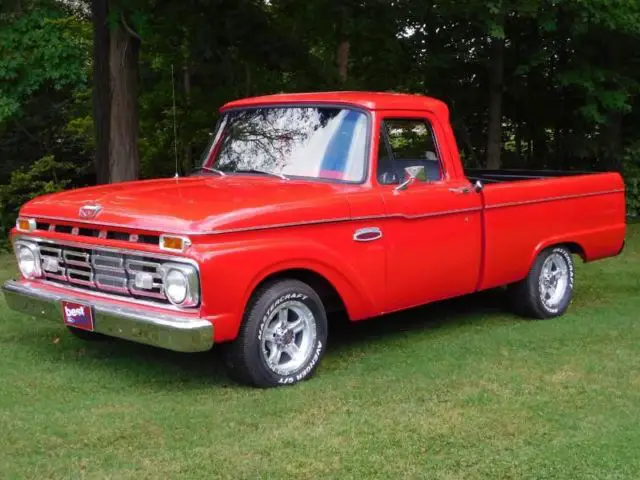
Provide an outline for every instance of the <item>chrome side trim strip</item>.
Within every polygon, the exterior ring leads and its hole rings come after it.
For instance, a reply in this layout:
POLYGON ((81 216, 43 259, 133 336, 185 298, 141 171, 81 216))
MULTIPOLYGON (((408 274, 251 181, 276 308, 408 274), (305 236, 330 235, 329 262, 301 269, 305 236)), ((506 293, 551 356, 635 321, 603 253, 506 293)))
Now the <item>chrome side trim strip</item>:
POLYGON ((471 207, 469 208, 446 210, 433 212, 429 212, 424 214, 409 215, 401 214, 395 214, 383 215, 379 217, 374 216, 366 217, 355 217, 354 220, 360 220, 378 218, 398 218, 408 220, 427 218, 465 213, 478 212, 483 209, 480 207, 471 207))
POLYGON ((211 234, 236 233, 257 230, 284 228, 299 226, 315 225, 329 223, 342 223, 354 220, 354 219, 347 217, 337 217, 339 218, 326 219, 284 223, 267 225, 261 225, 249 227, 244 227, 228 229, 216 230, 208 233, 211 234))
POLYGON ((401 219, 410 220, 433 217, 481 211, 482 207, 474 207, 462 209, 446 210, 415 215, 393 214, 388 214, 353 217, 344 217, 303 222, 297 222, 247 227, 233 229, 217 230, 208 234, 236 233, 257 230, 262 230, 274 228, 281 228, 329 223, 340 223, 358 221, 381 219, 393 219, 397 218, 401 219))
MULTIPOLYGON (((481 211, 483 207, 474 207, 465 209, 446 210, 417 215, 387 214, 355 217, 340 217, 306 221, 274 224, 216 230, 208 232, 162 230, 166 233, 176 235, 186 235, 190 236, 211 235, 246 232, 256 230, 260 230, 332 223, 392 218, 415 219, 433 217, 454 214, 481 211)), ((485 210, 513 206, 548 202, 576 198, 604 195, 624 192, 624 188, 604 191, 551 197, 526 201, 510 202, 484 206, 485 210)), ((85 222, 73 219, 33 215, 38 219, 95 224, 94 222, 85 222)), ((100 223, 100 226, 109 226, 123 228, 131 228, 127 225, 108 223, 100 223)), ((103 248, 106 250, 110 249, 116 251, 131 251, 111 248, 103 248)), ((144 252, 149 256, 159 256, 159 254, 144 252)), ((151 229, 146 231, 153 232, 151 229)))
MULTIPOLYGON (((283 228, 331 223, 337 223, 375 219, 397 218, 408 219, 417 219, 476 211, 480 211, 482 207, 472 207, 474 208, 452 210, 448 210, 417 215, 386 214, 370 216, 352 217, 340 217, 324 219, 264 225, 226 229, 222 229, 209 232, 170 232, 173 234, 196 236, 203 235, 212 235, 247 232, 248 231, 283 228)), ((159 254, 149 254, 149 256, 156 256, 159 254)), ((36 217, 44 219, 48 217, 36 217)))
POLYGON ((596 196, 620 193, 624 193, 625 189, 613 189, 615 190, 610 190, 595 192, 557 196, 540 199, 501 203, 499 204, 488 205, 484 208, 488 210, 490 209, 503 208, 522 205, 527 205, 539 203, 543 203, 562 200, 572 199, 596 196))
POLYGON ((213 344, 213 326, 211 322, 201 318, 170 313, 145 312, 139 309, 124 307, 100 300, 88 302, 82 298, 67 293, 59 294, 39 288, 28 282, 7 281, 2 287, 7 305, 14 310, 35 317, 56 321, 59 325, 63 325, 61 301, 69 301, 86 305, 90 304, 93 310, 95 331, 98 333, 180 352, 199 352, 209 350, 213 344))

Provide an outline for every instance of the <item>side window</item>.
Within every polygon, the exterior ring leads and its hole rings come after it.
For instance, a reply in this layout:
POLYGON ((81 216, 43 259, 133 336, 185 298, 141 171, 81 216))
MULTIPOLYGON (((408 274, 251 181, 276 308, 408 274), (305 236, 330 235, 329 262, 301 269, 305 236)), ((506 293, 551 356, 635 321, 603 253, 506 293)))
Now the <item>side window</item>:
POLYGON ((387 142, 386 129, 384 123, 381 124, 378 147, 378 159, 377 174, 379 183, 384 184, 393 184, 400 183, 399 180, 402 177, 398 177, 395 171, 392 160, 389 154, 389 147, 387 142))
POLYGON ((381 184, 398 183, 404 179, 404 168, 412 166, 424 166, 426 177, 432 181, 441 180, 442 172, 436 144, 432 129, 428 122, 423 119, 385 119, 381 127, 380 150, 378 162, 378 179, 381 184), (387 158, 390 149, 392 158, 387 158))

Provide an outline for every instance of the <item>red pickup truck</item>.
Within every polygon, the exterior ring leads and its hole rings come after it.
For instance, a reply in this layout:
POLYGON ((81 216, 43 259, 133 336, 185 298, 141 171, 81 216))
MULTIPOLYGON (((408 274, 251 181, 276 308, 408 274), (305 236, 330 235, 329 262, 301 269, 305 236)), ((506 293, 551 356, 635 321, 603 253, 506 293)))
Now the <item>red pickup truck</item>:
POLYGON ((623 249, 625 232, 624 184, 619 174, 504 171, 463 171, 445 103, 425 96, 383 93, 337 92, 264 96, 231 102, 221 108, 221 118, 198 173, 188 177, 150 180, 84 188, 36 198, 22 207, 12 239, 22 278, 2 286, 9 307, 33 316, 56 319, 82 339, 93 340, 111 336, 183 352, 207 351, 215 343, 223 344, 230 373, 241 382, 262 387, 296 383, 313 375, 327 344, 327 311, 341 309, 354 321, 503 285, 519 313, 536 319, 562 316, 571 301, 574 284, 573 254, 588 262, 617 255, 623 249))

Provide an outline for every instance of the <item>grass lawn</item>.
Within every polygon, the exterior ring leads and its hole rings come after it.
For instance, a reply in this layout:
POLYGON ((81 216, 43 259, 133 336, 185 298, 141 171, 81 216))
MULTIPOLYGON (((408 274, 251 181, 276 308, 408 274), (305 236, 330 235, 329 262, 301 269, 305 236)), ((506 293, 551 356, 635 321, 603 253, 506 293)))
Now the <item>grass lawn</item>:
MULTIPOLYGON (((554 478, 640 478, 640 225, 631 225, 625 254, 615 259, 578 266, 575 301, 564 318, 548 321, 525 321, 503 310, 500 292, 488 292, 334 330, 327 355, 314 379, 292 388, 257 390, 236 386, 225 377, 215 354, 182 355, 119 341, 88 345, 66 333, 62 326, 38 322, 8 311, 0 297, 0 478, 321 478, 554 478)), ((0 256, 0 281, 14 274, 12 256, 0 256)))

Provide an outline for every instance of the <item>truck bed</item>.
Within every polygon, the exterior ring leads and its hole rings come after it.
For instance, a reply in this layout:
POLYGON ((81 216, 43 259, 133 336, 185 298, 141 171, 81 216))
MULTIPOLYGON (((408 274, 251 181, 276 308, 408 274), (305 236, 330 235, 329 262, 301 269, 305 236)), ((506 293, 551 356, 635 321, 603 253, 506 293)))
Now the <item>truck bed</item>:
POLYGON ((484 225, 485 262, 482 275, 481 288, 489 288, 520 280, 525 277, 536 255, 548 245, 567 244, 587 262, 615 255, 622 249, 625 229, 625 207, 624 184, 620 175, 616 173, 503 170, 466 170, 465 175, 473 182, 480 179, 485 185, 482 194, 484 225))
POLYGON ((595 172, 577 171, 539 170, 530 170, 508 169, 495 170, 479 169, 465 169, 466 176, 472 182, 479 180, 486 184, 544 179, 549 178, 568 177, 582 175, 588 175, 595 172))

